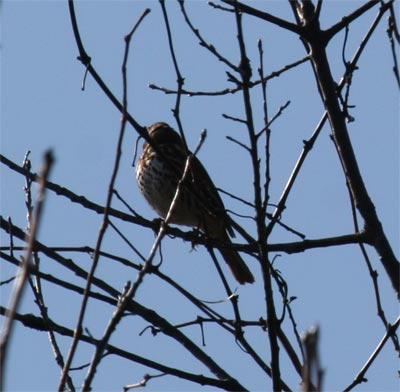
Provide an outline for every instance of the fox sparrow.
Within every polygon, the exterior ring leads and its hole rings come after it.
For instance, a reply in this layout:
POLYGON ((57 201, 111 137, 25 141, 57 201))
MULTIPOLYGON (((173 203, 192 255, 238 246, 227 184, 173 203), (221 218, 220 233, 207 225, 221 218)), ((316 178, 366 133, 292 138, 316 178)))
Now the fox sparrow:
MULTIPOLYGON (((210 239, 219 241, 222 246, 219 250, 230 268, 237 281, 242 284, 254 282, 254 277, 238 253, 228 246, 232 244, 227 233, 234 234, 229 224, 223 203, 214 185, 207 172, 199 160, 194 155, 190 162, 189 171, 185 182, 183 183, 170 219, 170 223, 200 228, 210 239)), ((136 168, 136 177, 141 192, 154 210, 164 219, 167 215, 176 192, 179 181, 183 174, 188 154, 181 138, 167 123, 158 122, 148 127, 148 133, 155 147, 146 142, 136 168)))

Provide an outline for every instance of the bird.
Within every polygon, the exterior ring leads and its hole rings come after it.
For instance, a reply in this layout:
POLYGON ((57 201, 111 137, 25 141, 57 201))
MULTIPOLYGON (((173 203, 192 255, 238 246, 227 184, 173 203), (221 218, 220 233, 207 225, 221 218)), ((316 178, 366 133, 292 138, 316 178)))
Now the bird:
POLYGON ((136 178, 140 191, 149 204, 161 218, 166 218, 177 189, 179 182, 183 175, 187 157, 191 155, 189 167, 186 179, 182 184, 175 204, 169 219, 169 223, 197 228, 209 238, 220 243, 219 251, 230 269, 234 277, 240 284, 253 283, 255 278, 237 251, 231 248, 232 243, 228 234, 234 236, 224 205, 214 184, 200 160, 188 151, 180 135, 165 122, 157 122, 147 128, 151 143, 145 142, 136 167, 136 178))

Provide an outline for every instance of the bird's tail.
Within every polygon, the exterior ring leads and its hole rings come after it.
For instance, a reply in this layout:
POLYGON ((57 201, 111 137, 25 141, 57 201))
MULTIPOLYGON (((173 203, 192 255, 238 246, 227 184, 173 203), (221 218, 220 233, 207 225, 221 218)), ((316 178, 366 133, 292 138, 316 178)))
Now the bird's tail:
POLYGON ((254 283, 254 278, 250 270, 240 256, 239 253, 232 249, 226 248, 219 248, 220 252, 230 269, 236 280, 241 284, 250 283, 254 283))

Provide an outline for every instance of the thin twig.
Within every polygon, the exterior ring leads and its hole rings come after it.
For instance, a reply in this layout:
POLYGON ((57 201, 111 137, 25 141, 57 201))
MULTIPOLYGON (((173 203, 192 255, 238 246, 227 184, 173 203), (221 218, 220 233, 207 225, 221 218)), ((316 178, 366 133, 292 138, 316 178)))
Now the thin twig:
POLYGON ((17 278, 14 283, 13 291, 11 295, 10 302, 3 327, 0 343, 0 390, 4 390, 5 367, 7 356, 7 350, 11 335, 15 315, 18 309, 27 280, 29 276, 31 264, 31 260, 33 249, 33 245, 35 241, 41 221, 46 189, 45 183, 50 173, 54 160, 52 151, 48 150, 45 154, 43 159, 43 163, 40 175, 40 181, 36 205, 30 229, 26 237, 26 240, 28 244, 26 252, 21 262, 19 273, 17 278))
MULTIPOLYGON (((304 63, 309 60, 309 55, 286 65, 276 71, 271 72, 270 74, 266 76, 262 79, 255 80, 249 82, 249 87, 254 87, 271 79, 279 77, 283 73, 304 63)), ((199 96, 221 96, 230 94, 234 94, 238 92, 242 91, 243 86, 240 84, 236 86, 231 88, 227 88, 217 91, 197 91, 182 89, 182 93, 190 97, 199 96)), ((178 92, 176 90, 170 89, 163 87, 158 86, 154 84, 149 84, 149 88, 161 91, 167 94, 175 94, 178 92)))
POLYGON ((367 381, 365 375, 369 368, 376 358, 386 343, 389 338, 394 335, 400 324, 400 317, 398 317, 395 322, 391 325, 389 327, 385 334, 362 368, 357 375, 351 384, 347 386, 344 390, 344 392, 347 392, 353 389, 357 385, 367 381))
POLYGON ((243 100, 246 116, 246 120, 251 151, 251 161, 253 170, 254 202, 256 209, 256 219, 258 239, 258 253, 263 275, 264 288, 266 301, 266 311, 268 322, 268 333, 271 355, 271 368, 272 386, 274 391, 278 391, 282 390, 283 386, 280 373, 280 368, 279 347, 277 337, 277 322, 270 270, 271 266, 268 259, 268 254, 266 249, 267 243, 267 234, 265 224, 265 220, 266 216, 263 207, 261 192, 260 165, 257 143, 257 137, 255 131, 249 84, 251 78, 252 72, 249 60, 247 56, 245 43, 243 34, 242 17, 243 8, 239 8, 239 2, 235 1, 227 3, 233 3, 235 10, 235 15, 237 30, 237 37, 240 54, 240 66, 243 100))
POLYGON ((172 59, 177 80, 177 91, 175 105, 174 109, 172 111, 176 120, 178 127, 179 132, 183 142, 185 150, 188 155, 189 151, 180 117, 180 107, 182 95, 182 91, 184 83, 184 78, 181 73, 179 67, 174 47, 173 39, 167 11, 165 4, 165 0, 159 0, 161 7, 165 25, 167 32, 168 42, 170 53, 172 59))
MULTIPOLYGON (((89 296, 85 296, 86 292, 90 292, 91 278, 94 274, 100 256, 99 254, 100 248, 109 222, 107 211, 112 201, 113 192, 121 158, 122 148, 122 144, 127 121, 127 107, 128 109, 127 92, 128 85, 127 80, 127 65, 129 54, 130 43, 133 35, 143 20, 150 11, 149 9, 145 9, 140 16, 130 32, 125 37, 125 50, 122 65, 123 91, 123 96, 122 100, 123 104, 122 116, 115 160, 114 167, 108 190, 106 209, 95 250, 93 259, 93 263, 87 280, 87 284, 82 304, 80 320, 76 330, 80 330, 82 325, 83 317, 89 296)), ((82 391, 87 391, 91 390, 91 385, 99 363, 103 355, 106 346, 116 325, 112 324, 106 331, 101 343, 97 346, 92 358, 87 374, 82 386, 82 391)))
MULTIPOLYGON (((270 186, 271 182, 270 147, 271 133, 270 124, 267 101, 267 80, 264 80, 264 53, 262 41, 260 38, 258 42, 259 62, 259 66, 258 70, 260 78, 263 82, 261 84, 262 98, 262 105, 264 121, 264 128, 261 132, 265 132, 265 161, 264 184, 264 194, 262 207, 263 211, 263 214, 266 214, 267 208, 269 202, 270 186)), ((261 133, 257 135, 259 137, 261 133)))
MULTIPOLYGON (((49 320, 48 309, 45 303, 42 288, 41 280, 39 275, 34 275, 35 279, 30 276, 29 279, 29 283, 34 296, 36 305, 37 305, 44 320, 49 320)), ((27 230, 30 231, 33 219, 33 214, 34 208, 32 202, 32 181, 31 177, 27 175, 25 178, 25 184, 24 188, 25 194, 25 204, 27 211, 27 230)), ((64 361, 63 356, 58 344, 54 331, 49 326, 48 335, 49 340, 57 365, 62 369, 64 365, 64 361)), ((39 271, 40 267, 40 258, 37 251, 32 251, 32 268, 39 271)), ((23 166, 30 174, 31 168, 31 162, 29 158, 30 152, 28 151, 25 156, 23 166)), ((74 392, 75 390, 72 379, 68 376, 67 381, 67 386, 70 391, 74 392)))
POLYGON ((169 375, 166 373, 160 373, 162 374, 154 375, 146 374, 144 375, 142 380, 139 382, 132 384, 127 385, 123 387, 123 392, 126 392, 130 390, 131 389, 137 388, 144 387, 147 385, 148 381, 154 378, 165 377, 163 376, 169 375))
POLYGON ((207 43, 200 33, 198 29, 194 27, 187 13, 185 8, 185 4, 183 0, 179 0, 180 8, 186 22, 190 29, 195 35, 199 40, 199 44, 203 47, 210 51, 217 59, 225 64, 235 72, 239 72, 238 67, 236 66, 225 57, 220 54, 218 50, 211 44, 207 43))

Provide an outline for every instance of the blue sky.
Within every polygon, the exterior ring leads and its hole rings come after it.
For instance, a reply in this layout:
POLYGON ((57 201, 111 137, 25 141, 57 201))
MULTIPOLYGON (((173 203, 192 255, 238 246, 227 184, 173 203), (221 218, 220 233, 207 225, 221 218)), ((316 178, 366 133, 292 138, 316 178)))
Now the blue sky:
MULTIPOLYGON (((4 1, 2 5, 2 78, 1 153, 20 164, 27 150, 31 151, 33 170, 37 172, 44 150, 52 148, 57 159, 50 179, 99 204, 104 204, 113 164, 121 116, 91 78, 87 78, 85 91, 80 91, 85 69, 76 59, 78 54, 65 1, 4 1)), ((298 297, 293 306, 300 333, 317 323, 321 329, 321 359, 325 372, 325 390, 341 390, 350 383, 384 334, 384 329, 377 315, 372 283, 359 250, 355 245, 325 249, 318 249, 295 255, 281 254, 275 263, 289 284, 289 295, 298 297)), ((162 120, 176 126, 171 110, 175 104, 175 97, 147 88, 150 83, 174 89, 176 78, 169 53, 160 6, 156 1, 81 1, 75 4, 83 41, 96 69, 117 97, 122 95, 121 67, 124 45, 123 38, 146 7, 152 9, 133 38, 128 67, 129 112, 144 126, 162 120)), ((386 31, 386 21, 382 22, 359 63, 359 70, 355 73, 350 98, 354 123, 347 124, 365 182, 395 253, 399 256, 399 170, 398 97, 386 31)), ((307 160, 287 203, 283 221, 312 239, 354 232, 344 176, 326 126, 307 160)), ((242 117, 244 112, 240 94, 217 97, 182 97, 181 116, 189 146, 194 149, 202 129, 207 129, 208 135, 199 156, 217 186, 248 200, 252 200, 252 182, 249 158, 241 148, 225 139, 228 134, 246 143, 246 133, 240 124, 224 119, 222 113, 242 117)), ((272 126, 271 175, 271 202, 277 201, 302 148, 302 141, 310 137, 323 112, 310 65, 304 64, 269 82, 268 103, 271 117, 288 99, 292 103, 272 126)), ((58 386, 59 372, 45 334, 29 330, 16 323, 7 370, 6 390, 53 390, 58 386)), ((226 80, 226 67, 200 46, 185 24, 176 3, 167 2, 177 54, 186 89, 209 91, 232 87, 226 80)), ((95 246, 102 217, 49 192, 39 239, 50 246, 95 246)), ((202 246, 191 252, 190 244, 166 238, 163 246, 164 262, 161 269, 202 299, 214 301, 225 297, 209 257, 202 246)), ((148 325, 136 317, 127 317, 121 324, 111 343, 147 357, 208 376, 207 371, 180 347, 162 336, 138 335, 148 325)), ((257 39, 263 39, 266 74, 306 55, 301 42, 293 34, 251 18, 243 18, 249 56, 255 73, 258 66, 257 39)), ((207 346, 202 348, 251 390, 270 389, 270 382, 219 329, 207 325, 205 332, 207 346)), ((239 59, 234 21, 230 15, 211 9, 202 1, 187 1, 187 8, 193 22, 207 39, 235 64, 239 59)), ((176 323, 196 319, 196 310, 153 276, 148 276, 136 299, 176 323)), ((135 210, 148 219, 156 218, 139 193, 131 165, 137 134, 128 127, 123 144, 123 153, 116 188, 135 210)), ((99 368, 92 390, 117 390, 130 383, 138 382, 149 369, 108 356, 99 368)), ((23 185, 25 179, 1 165, 1 215, 12 217, 14 224, 26 228, 23 185)), ((359 391, 396 390, 398 361, 390 342, 367 373, 368 383, 358 387, 359 391)), ((55 322, 74 328, 81 299, 49 284, 43 284, 50 314, 55 322)), ((260 270, 252 258, 246 258, 256 278, 255 285, 238 288, 243 318, 255 320, 265 316, 260 270)), ((378 271, 383 306, 388 320, 393 323, 398 314, 398 303, 374 250, 368 249, 373 265, 378 271)), ((102 258, 96 274, 120 291, 127 280, 134 280, 136 272, 102 258)), ((91 301, 84 324, 93 336, 100 337, 113 311, 111 307, 91 301)), ((326 1, 322 11, 322 27, 328 27, 362 3, 354 1, 326 1)), ((372 10, 351 27, 346 55, 350 59, 378 11, 372 10)), ((147 255, 155 238, 151 231, 117 221, 118 226, 147 255)), ((150 381, 149 390, 192 390, 202 388, 171 377, 162 377, 150 381)), ((138 262, 137 258, 111 229, 107 234, 103 250, 138 262)), ((330 44, 328 52, 335 78, 339 79, 344 70, 341 53, 344 34, 340 33, 330 44)), ((290 8, 285 1, 256 1, 251 4, 283 18, 293 19, 290 8)), ((260 330, 250 329, 245 333, 268 364, 269 360, 267 335, 260 330)), ((83 286, 84 282, 43 257, 42 270, 83 286)), ((283 354, 283 378, 296 390, 299 380, 283 354)), ((81 344, 73 366, 83 365, 90 360, 94 348, 81 344)), ((262 109, 259 88, 253 95, 256 127, 262 128, 262 109)), ((246 215, 253 214, 249 208, 223 195, 226 208, 246 215)), ((271 237, 271 242, 299 241, 291 234, 279 228, 271 237)), ((20 311, 37 313, 32 294, 27 290, 20 311)), ((91 259, 82 253, 66 254, 87 270, 91 259)), ((1 260, 2 281, 15 273, 14 268, 1 260)), ((200 329, 193 327, 184 330, 197 344, 201 344, 200 329)), ((228 317, 233 317, 230 303, 212 305, 228 317)), ((11 286, 2 286, 1 304, 6 305, 11 286)), ((256 229, 249 219, 237 220, 254 235, 256 229)), ((73 374, 78 388, 86 373, 86 369, 73 374)), ((60 337, 60 344, 65 356, 71 340, 60 337)), ((9 237, 1 231, 1 245, 6 245, 9 237)), ((117 200, 113 207, 126 210, 117 200)))

